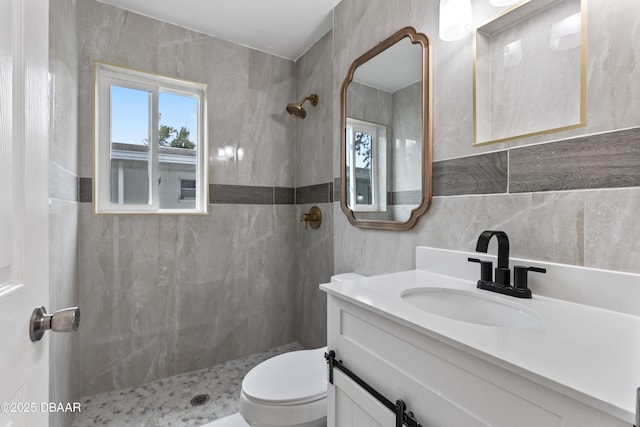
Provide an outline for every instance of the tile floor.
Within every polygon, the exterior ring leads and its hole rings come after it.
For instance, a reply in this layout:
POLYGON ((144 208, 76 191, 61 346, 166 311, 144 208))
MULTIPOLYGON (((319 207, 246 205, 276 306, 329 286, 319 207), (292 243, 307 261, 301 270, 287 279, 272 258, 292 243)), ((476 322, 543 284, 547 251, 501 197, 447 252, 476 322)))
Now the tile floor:
POLYGON ((135 387, 100 394, 80 399, 82 410, 74 419, 72 427, 102 426, 121 427, 199 427, 212 421, 235 413, 243 377, 253 366, 275 355, 289 351, 302 349, 298 342, 289 344, 271 349, 265 352, 226 362, 210 368, 178 375, 135 387), (192 406, 189 401, 198 394, 210 394, 210 401, 200 406, 192 406))

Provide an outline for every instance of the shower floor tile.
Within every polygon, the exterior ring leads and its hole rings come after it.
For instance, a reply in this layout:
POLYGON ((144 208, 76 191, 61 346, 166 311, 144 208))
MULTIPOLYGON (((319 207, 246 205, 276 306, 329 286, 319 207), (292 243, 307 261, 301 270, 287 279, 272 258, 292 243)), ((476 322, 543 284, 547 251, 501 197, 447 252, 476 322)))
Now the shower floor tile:
POLYGON ((199 427, 209 422, 232 414, 236 412, 243 377, 255 365, 275 355, 289 351, 303 349, 297 342, 269 349, 265 352, 226 362, 209 368, 177 375, 139 386, 100 394, 80 399, 82 412, 75 415, 72 427, 104 426, 121 427, 199 427), (192 406, 190 402, 193 397, 202 394, 208 394, 211 400, 200 406, 192 406))

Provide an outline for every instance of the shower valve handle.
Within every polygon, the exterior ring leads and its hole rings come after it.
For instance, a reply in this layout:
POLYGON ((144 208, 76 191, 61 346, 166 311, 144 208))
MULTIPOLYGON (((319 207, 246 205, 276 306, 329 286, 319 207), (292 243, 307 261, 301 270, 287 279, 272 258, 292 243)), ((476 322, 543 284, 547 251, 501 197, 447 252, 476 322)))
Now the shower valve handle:
POLYGON ((318 206, 313 206, 308 213, 303 213, 302 216, 301 221, 305 222, 305 229, 307 229, 310 224, 311 228, 315 229, 319 228, 322 222, 322 215, 321 211, 318 206))

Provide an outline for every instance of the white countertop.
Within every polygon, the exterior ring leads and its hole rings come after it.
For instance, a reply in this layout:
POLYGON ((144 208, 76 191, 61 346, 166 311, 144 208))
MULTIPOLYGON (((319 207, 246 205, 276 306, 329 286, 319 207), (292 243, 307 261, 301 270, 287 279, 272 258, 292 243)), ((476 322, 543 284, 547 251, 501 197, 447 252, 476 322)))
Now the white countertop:
POLYGON ((396 273, 321 285, 321 290, 356 304, 509 370, 630 423, 635 423, 636 391, 640 384, 640 317, 633 315, 538 295, 534 294, 532 299, 521 299, 477 289, 475 281, 419 270, 396 273), (518 303, 536 311, 543 319, 539 325, 526 328, 514 328, 478 325, 445 318, 416 308, 401 298, 402 291, 418 287, 440 287, 466 290, 483 293, 518 303))

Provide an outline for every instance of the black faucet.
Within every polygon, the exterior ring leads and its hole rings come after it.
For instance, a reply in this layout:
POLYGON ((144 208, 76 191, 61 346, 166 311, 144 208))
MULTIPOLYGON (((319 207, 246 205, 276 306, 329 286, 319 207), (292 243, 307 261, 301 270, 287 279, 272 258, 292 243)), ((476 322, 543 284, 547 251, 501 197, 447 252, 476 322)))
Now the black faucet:
POLYGON ((487 253, 489 242, 493 236, 496 236, 498 243, 498 265, 495 271, 495 278, 494 283, 497 285, 506 286, 510 286, 509 254, 509 242, 507 234, 502 231, 494 231, 488 230, 481 233, 478 239, 476 247, 476 252, 480 252, 487 253))
POLYGON ((477 284, 478 288, 521 298, 531 298, 531 291, 528 287, 527 273, 530 271, 544 273, 547 271, 543 268, 518 266, 514 267, 515 274, 514 276, 515 284, 512 288, 510 281, 511 272, 509 268, 509 242, 507 234, 502 231, 496 231, 488 230, 482 232, 478 239, 476 247, 477 252, 487 253, 489 242, 493 236, 496 236, 498 243, 498 265, 495 269, 495 281, 492 276, 492 263, 489 261, 484 261, 474 258, 468 258, 468 261, 481 264, 481 277, 477 284))

